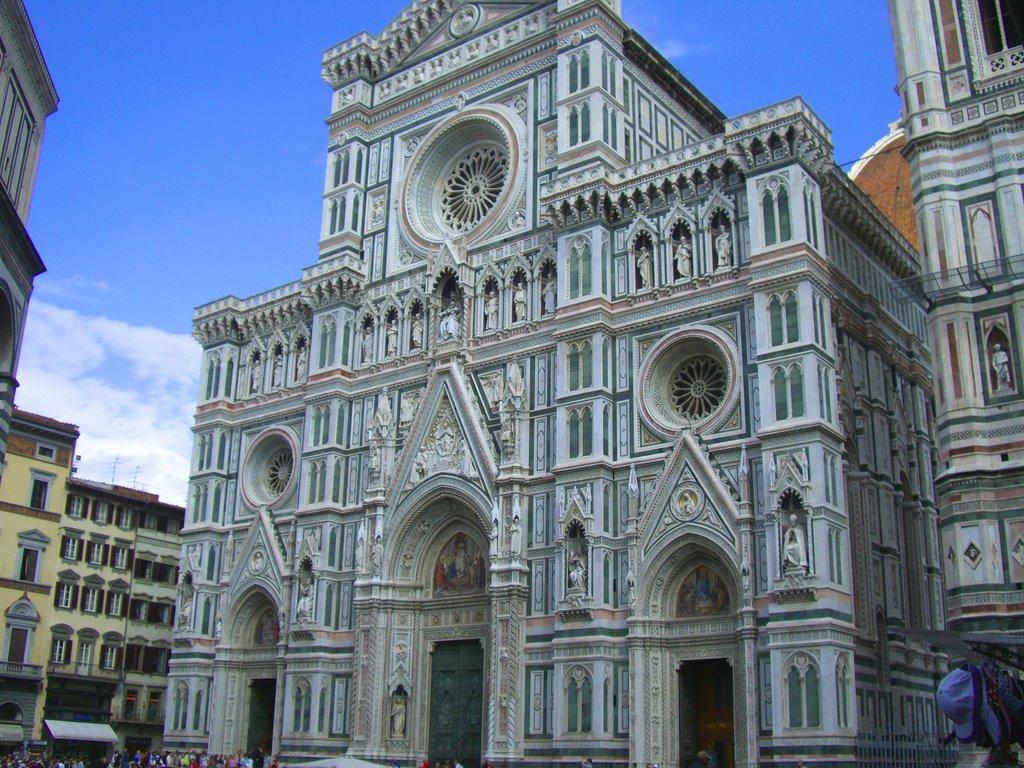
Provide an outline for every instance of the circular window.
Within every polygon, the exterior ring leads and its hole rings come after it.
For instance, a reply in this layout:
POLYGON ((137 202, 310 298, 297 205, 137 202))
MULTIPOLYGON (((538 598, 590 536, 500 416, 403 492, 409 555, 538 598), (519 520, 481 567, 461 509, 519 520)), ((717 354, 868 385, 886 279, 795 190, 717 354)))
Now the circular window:
POLYGON ((730 412, 738 396, 734 379, 736 355, 730 342, 712 329, 692 328, 665 338, 653 345, 647 353, 640 369, 641 393, 639 400, 641 413, 651 430, 664 438, 670 438, 682 428, 706 429, 730 412))
POLYGON ((508 167, 508 154, 499 147, 485 146, 473 149, 457 161, 449 172, 442 191, 440 203, 442 217, 446 225, 459 234, 477 226, 494 207, 505 184, 508 167))
POLYGON ((243 462, 242 477, 242 491, 247 503, 252 507, 270 506, 279 501, 288 493, 294 483, 296 450, 291 436, 283 430, 273 429, 262 434, 254 441, 243 462))
POLYGON ((684 361, 677 367, 670 380, 670 396, 672 404, 678 414, 689 420, 699 420, 711 415, 721 403, 727 389, 728 379, 725 368, 719 359, 705 354, 698 354, 684 361))
POLYGON ((468 234, 486 227, 507 205, 517 184, 518 140, 511 119, 498 108, 478 108, 464 112, 423 140, 412 160, 403 193, 403 214, 408 233, 424 245, 435 245, 449 238, 468 234))

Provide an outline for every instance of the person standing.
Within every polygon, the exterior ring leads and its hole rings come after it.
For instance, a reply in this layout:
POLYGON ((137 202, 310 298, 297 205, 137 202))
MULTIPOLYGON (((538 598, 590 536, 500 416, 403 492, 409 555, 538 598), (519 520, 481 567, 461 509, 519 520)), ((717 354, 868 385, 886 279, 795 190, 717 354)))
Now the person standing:
POLYGON ((710 764, 710 754, 706 751, 702 750, 697 753, 696 760, 692 763, 691 768, 709 768, 710 764))

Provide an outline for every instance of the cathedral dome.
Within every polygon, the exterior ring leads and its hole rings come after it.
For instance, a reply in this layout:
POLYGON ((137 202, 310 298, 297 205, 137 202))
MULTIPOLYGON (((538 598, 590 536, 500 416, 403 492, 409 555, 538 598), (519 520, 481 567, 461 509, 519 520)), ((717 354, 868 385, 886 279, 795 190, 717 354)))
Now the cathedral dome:
POLYGON ((867 150, 851 169, 850 178, 872 201, 914 247, 918 249, 918 237, 909 165, 902 152, 906 142, 903 130, 898 121, 890 124, 890 132, 867 150))

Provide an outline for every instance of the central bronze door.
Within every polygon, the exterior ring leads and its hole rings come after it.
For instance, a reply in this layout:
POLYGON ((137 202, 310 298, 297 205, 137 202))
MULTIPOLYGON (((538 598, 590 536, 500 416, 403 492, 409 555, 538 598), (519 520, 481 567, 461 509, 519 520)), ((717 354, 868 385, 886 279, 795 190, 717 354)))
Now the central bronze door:
POLYGON ((478 768, 481 756, 482 734, 483 649, 478 640, 438 643, 432 655, 430 699, 430 724, 428 758, 433 767, 449 761, 453 764, 458 761, 466 768, 478 768))

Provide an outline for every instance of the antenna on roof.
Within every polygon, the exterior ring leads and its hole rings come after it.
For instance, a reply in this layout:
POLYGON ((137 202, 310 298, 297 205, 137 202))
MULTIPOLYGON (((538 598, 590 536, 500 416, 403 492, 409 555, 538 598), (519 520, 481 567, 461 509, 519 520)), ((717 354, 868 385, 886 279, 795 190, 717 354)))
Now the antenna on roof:
POLYGON ((111 480, 111 485, 115 485, 116 471, 117 467, 120 462, 120 457, 115 455, 115 458, 111 465, 112 469, 111 480))
POLYGON ((138 485, 137 481, 140 471, 140 467, 141 466, 137 465, 134 472, 133 476, 132 487, 138 491, 138 485))

